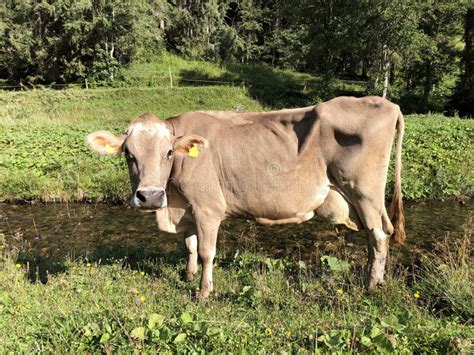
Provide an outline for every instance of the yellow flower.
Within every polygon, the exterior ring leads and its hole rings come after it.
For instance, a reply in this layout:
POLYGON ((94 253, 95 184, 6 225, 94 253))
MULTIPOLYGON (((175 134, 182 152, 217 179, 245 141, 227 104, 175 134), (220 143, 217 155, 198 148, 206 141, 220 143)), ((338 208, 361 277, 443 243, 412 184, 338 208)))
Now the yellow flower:
POLYGON ((16 265, 15 263, 15 267, 18 269, 21 268, 21 264, 17 263, 16 265))
POLYGON ((145 272, 141 271, 140 274, 141 276, 145 276, 145 272))
POLYGON ((267 327, 265 330, 265 334, 267 335, 271 335, 272 334, 272 330, 271 327, 267 327))
POLYGON ((341 295, 343 294, 343 290, 342 289, 338 289, 337 292, 340 296, 341 295))
POLYGON ((292 334, 291 331, 287 331, 286 334, 287 337, 291 337, 292 334))
POLYGON ((420 298, 420 294, 419 291, 416 291, 414 294, 414 298, 416 299, 420 298))
POLYGON ((87 262, 86 267, 90 268, 88 267, 91 267, 91 265, 92 264, 88 263, 87 262))
POLYGON ((143 303, 146 299, 145 296, 141 295, 140 298, 140 299, 143 303))

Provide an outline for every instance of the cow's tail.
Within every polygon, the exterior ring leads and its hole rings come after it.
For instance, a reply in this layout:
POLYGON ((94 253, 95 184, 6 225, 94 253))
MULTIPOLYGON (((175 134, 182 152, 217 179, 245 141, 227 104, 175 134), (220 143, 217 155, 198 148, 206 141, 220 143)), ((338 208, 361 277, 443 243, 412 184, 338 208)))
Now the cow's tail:
POLYGON ((398 244, 403 244, 406 239, 405 228, 405 220, 404 216, 402 195, 401 186, 401 173, 402 163, 401 159, 403 135, 404 135, 404 119, 402 114, 400 111, 397 122, 397 140, 396 147, 395 170, 395 176, 394 189, 390 211, 390 218, 394 227, 394 232, 392 236, 393 241, 398 244))

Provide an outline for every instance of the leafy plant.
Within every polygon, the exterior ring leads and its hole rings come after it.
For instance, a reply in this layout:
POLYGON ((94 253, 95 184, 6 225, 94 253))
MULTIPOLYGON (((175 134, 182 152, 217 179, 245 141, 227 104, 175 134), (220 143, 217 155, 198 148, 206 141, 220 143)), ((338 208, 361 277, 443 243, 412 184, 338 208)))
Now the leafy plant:
POLYGON ((321 262, 328 267, 331 272, 335 274, 339 274, 347 272, 349 269, 349 263, 343 260, 338 259, 337 257, 325 255, 321 257, 321 262))

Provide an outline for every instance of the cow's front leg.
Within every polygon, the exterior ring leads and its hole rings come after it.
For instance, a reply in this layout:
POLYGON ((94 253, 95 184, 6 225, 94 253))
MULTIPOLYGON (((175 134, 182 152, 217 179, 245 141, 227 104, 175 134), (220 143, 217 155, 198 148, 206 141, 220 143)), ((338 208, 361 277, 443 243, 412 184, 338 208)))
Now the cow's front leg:
POLYGON ((368 232, 368 248, 369 253, 368 268, 369 274, 368 287, 369 291, 374 290, 377 285, 384 283, 384 273, 388 250, 389 244, 389 236, 382 230, 378 228, 374 228, 368 232))
POLYGON ((216 252, 216 246, 218 230, 221 221, 219 218, 218 220, 210 218, 196 218, 196 225, 198 241, 198 253, 202 263, 202 272, 200 286, 200 290, 197 297, 206 300, 208 299, 210 293, 213 289, 213 277, 212 273, 213 263, 216 252))
POLYGON ((198 269, 198 243, 197 236, 195 230, 191 230, 184 233, 184 238, 185 243, 188 253, 188 257, 186 271, 186 281, 193 281, 198 269))

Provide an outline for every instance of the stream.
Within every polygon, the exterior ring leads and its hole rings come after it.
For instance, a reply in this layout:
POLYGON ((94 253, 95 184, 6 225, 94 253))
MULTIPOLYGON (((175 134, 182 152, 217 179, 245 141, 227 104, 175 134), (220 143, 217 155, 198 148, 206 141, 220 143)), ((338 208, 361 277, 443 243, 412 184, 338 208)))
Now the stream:
MULTIPOLYGON (((63 203, 61 204, 28 204, 24 205, 0 204, 0 234, 9 248, 16 247, 24 260, 59 260, 66 257, 74 258, 85 257, 97 259, 111 257, 120 258, 137 256, 145 257, 173 257, 184 258, 186 254, 181 236, 161 232, 157 229, 154 213, 142 213, 127 206, 96 204, 63 203)), ((362 257, 365 263, 366 253, 366 238, 364 232, 353 232, 343 229, 337 229, 328 223, 314 219, 300 225, 260 226, 249 220, 243 219, 233 219, 223 222, 219 233, 217 250, 220 257, 231 256, 238 251, 251 251, 274 257, 285 257, 304 261, 309 264, 317 263, 321 255, 328 254, 353 259, 362 257)), ((464 201, 425 201, 405 204, 407 241, 405 245, 391 247, 391 254, 401 258, 405 264, 413 262, 417 255, 431 251, 435 243, 445 239, 460 238, 468 224, 472 225, 474 201, 469 199, 464 201)))

